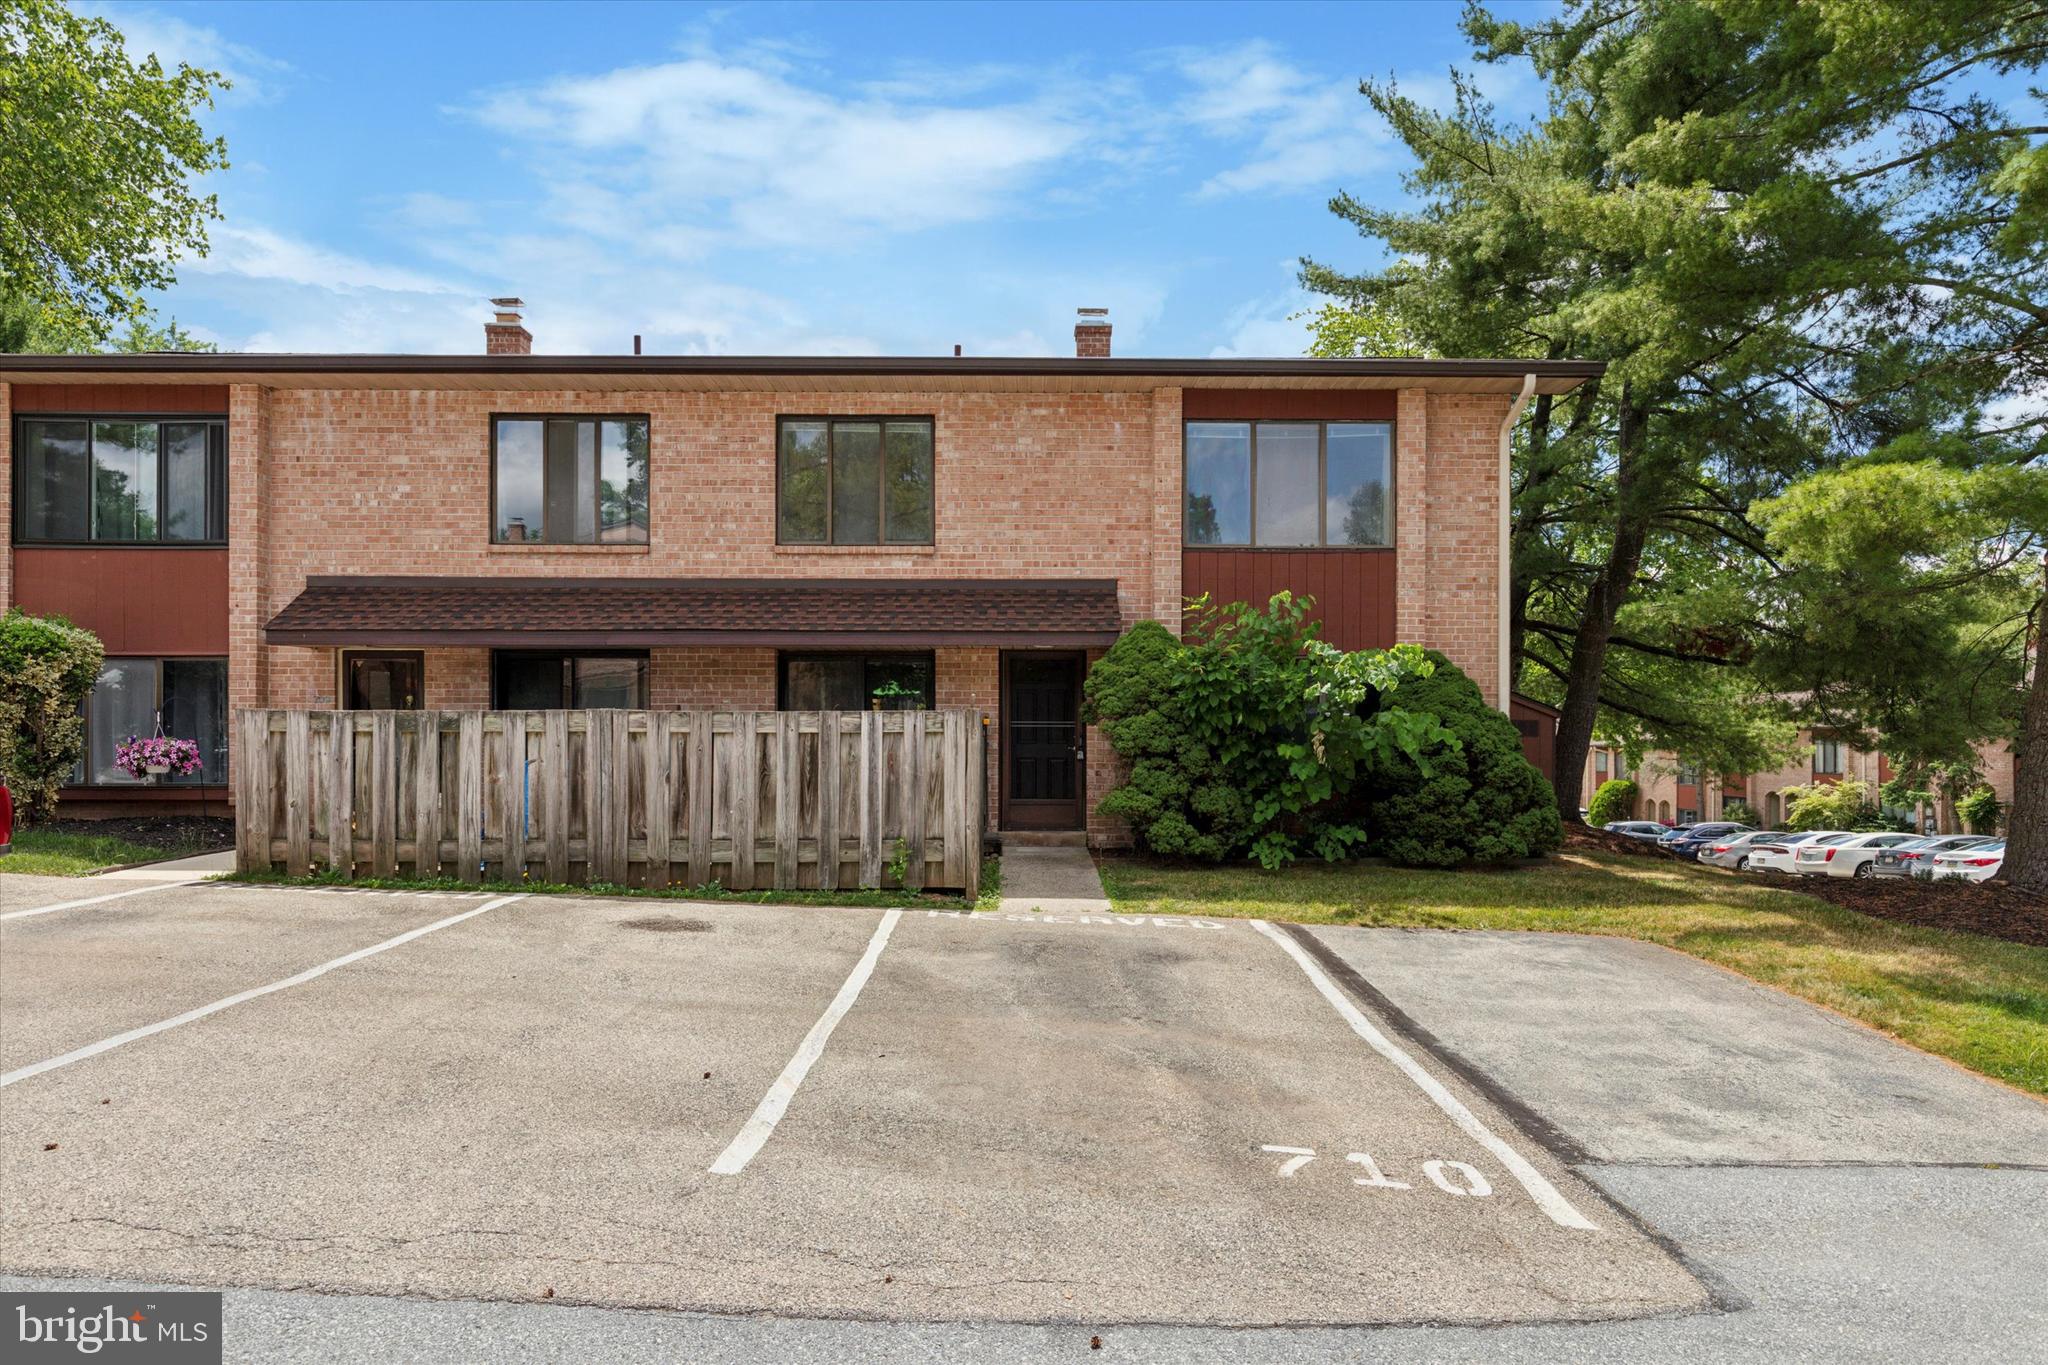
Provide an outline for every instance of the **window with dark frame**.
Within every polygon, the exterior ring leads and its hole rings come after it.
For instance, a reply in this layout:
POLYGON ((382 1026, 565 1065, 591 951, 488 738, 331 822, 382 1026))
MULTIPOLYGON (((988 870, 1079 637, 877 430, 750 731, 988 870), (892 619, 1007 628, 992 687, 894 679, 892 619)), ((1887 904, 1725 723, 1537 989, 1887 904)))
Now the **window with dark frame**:
POLYGON ((838 711, 931 709, 934 705, 934 656, 930 653, 784 653, 778 655, 778 709, 789 711, 833 710, 838 711))
POLYGON ((121 417, 20 417, 16 423, 16 486, 14 534, 18 544, 225 544, 227 539, 227 464, 225 419, 187 416, 121 417))
POLYGON ((423 706, 424 655, 418 651, 350 651, 342 651, 340 663, 342 705, 344 709, 383 710, 416 710, 423 706))
POLYGON ((777 424, 777 543, 788 545, 929 545, 934 539, 933 421, 928 418, 876 417, 840 418, 782 417, 777 424))
POLYGON ((502 710, 596 709, 646 709, 648 696, 648 656, 646 652, 554 653, 501 650, 493 655, 493 706, 502 710))
POLYGON ((197 774, 164 776, 158 780, 170 785, 223 785, 228 781, 227 660, 220 658, 111 657, 103 661, 101 672, 83 706, 86 723, 86 754, 71 776, 71 786, 134 786, 143 783, 115 766, 117 747, 131 737, 148 737, 156 732, 159 716, 165 736, 196 741, 203 765, 197 774))
POLYGON ((583 415, 501 416, 492 418, 492 541, 499 544, 604 544, 639 545, 648 543, 649 419, 644 416, 583 415))
POLYGON ((1184 423, 1184 543, 1190 546, 1243 547, 1390 547, 1393 542, 1393 424, 1383 421, 1202 421, 1184 423))
POLYGON ((1842 754, 1840 742, 1836 740, 1822 739, 1815 741, 1813 764, 1813 772, 1818 775, 1838 775, 1842 773, 1842 754))

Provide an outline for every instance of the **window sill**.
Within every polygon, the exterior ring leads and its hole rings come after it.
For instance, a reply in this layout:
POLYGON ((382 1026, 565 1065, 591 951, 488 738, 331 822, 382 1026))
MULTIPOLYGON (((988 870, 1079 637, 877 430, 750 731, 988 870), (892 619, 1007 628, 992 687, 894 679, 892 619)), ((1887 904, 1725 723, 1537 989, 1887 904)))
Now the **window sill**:
POLYGON ((516 555, 566 554, 571 555, 645 555, 651 553, 651 544, 558 544, 536 543, 493 543, 488 546, 489 552, 516 555))
POLYGON ((934 544, 874 545, 791 545, 778 543, 771 548, 774 554, 803 556, 814 555, 839 556, 857 555, 876 556, 934 556, 938 548, 934 544))

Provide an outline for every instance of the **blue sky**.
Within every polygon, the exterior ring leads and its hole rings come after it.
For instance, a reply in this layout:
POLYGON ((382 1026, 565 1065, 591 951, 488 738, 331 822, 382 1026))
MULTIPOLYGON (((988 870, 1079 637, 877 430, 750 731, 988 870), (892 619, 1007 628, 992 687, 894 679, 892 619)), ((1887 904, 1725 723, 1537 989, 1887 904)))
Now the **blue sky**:
MULTIPOLYGON (((638 331, 652 353, 841 353, 1067 354, 1075 306, 1109 306, 1123 355, 1299 354, 1297 256, 1363 266, 1377 254, 1326 209, 1336 189, 1383 201, 1400 196, 1401 156, 1355 89, 1360 76, 1393 76, 1421 95, 1447 94, 1450 65, 1471 66, 1452 4, 1033 6, 193 4, 93 6, 125 29, 131 46, 227 71, 236 82, 209 121, 228 141, 232 168, 208 179, 224 210, 208 257, 181 264, 179 284, 154 302, 199 334, 231 349, 476 352, 490 294, 522 295, 538 352, 625 352, 638 331)), ((1539 96, 1525 69, 1485 68, 1481 80, 1509 110, 1526 110, 1539 96)))

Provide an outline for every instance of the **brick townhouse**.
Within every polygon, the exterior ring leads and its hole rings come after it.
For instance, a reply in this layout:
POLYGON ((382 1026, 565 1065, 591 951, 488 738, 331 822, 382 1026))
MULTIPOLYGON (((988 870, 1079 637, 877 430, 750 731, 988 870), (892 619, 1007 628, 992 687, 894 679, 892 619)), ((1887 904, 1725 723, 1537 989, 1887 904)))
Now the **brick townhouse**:
MULTIPOLYGON (((1632 779, 1640 788, 1633 817, 1682 824, 1721 818, 1738 803, 1745 805, 1769 828, 1781 827, 1791 805, 1782 794, 1788 789, 1848 780, 1864 783, 1874 791, 1895 775, 1886 756, 1858 748, 1826 732, 1803 727, 1797 737, 1804 753, 1775 771, 1730 775, 1714 774, 1668 751, 1650 752, 1633 769, 1616 746, 1595 742, 1588 754, 1582 790, 1588 798, 1604 782, 1619 779, 1632 779)), ((2003 807, 2011 805, 2015 769, 2011 745, 2001 742, 1987 742, 1977 745, 1978 770, 2003 807)), ((1932 832, 1956 832, 1961 826, 1951 803, 1939 802, 1911 815, 1932 832)))
POLYGON ((0 604, 65 615, 102 637, 109 661, 88 708, 89 753, 66 799, 75 813, 227 799, 229 714, 239 707, 977 708, 989 717, 991 827, 1117 834, 1090 814, 1115 777, 1106 743, 1076 722, 1086 664, 1140 619, 1178 625, 1185 597, 1261 601, 1282 588, 1315 596, 1328 639, 1350 649, 1412 640, 1442 649, 1502 704, 1505 439, 1530 394, 1564 392, 1600 371, 1595 363, 1504 360, 1113 358, 1107 316, 1082 310, 1073 358, 536 356, 516 300, 504 300, 479 355, 0 356, 0 498, 0 604), (201 740, 208 766, 196 781, 138 788, 112 765, 118 739, 155 725, 201 740))

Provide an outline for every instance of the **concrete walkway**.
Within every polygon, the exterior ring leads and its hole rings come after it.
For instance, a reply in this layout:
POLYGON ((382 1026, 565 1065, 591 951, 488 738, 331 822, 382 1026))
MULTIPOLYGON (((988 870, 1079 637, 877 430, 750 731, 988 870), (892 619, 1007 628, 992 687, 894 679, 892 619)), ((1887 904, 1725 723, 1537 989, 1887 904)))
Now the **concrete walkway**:
POLYGON ((235 854, 233 850, 220 850, 214 852, 167 860, 100 874, 91 880, 176 881, 194 880, 235 870, 235 854))
POLYGON ((1002 856, 1002 892, 999 909, 1005 912, 1041 912, 1073 914, 1107 914, 1112 909, 1089 851, 1083 846, 1006 846, 1002 856))

